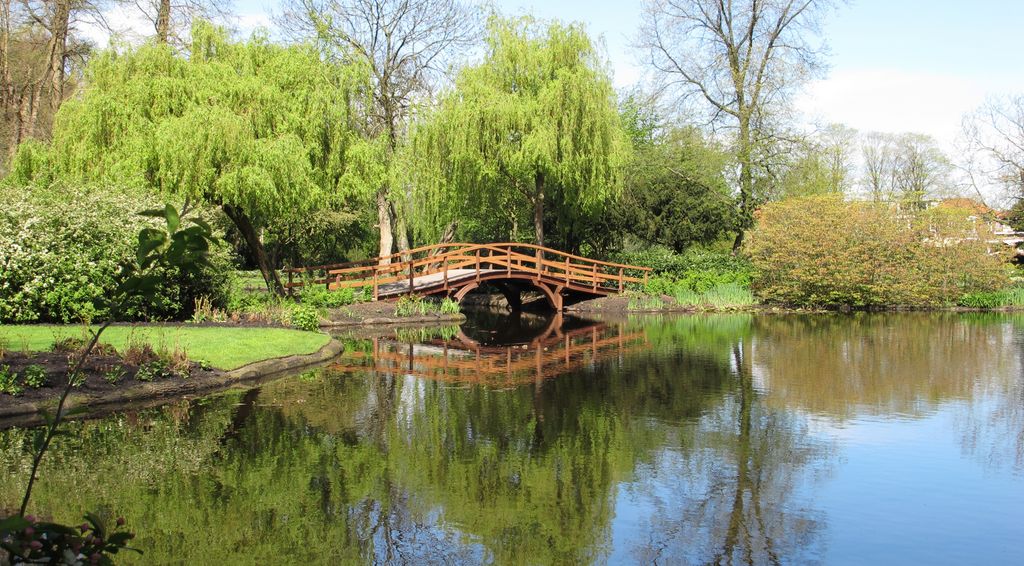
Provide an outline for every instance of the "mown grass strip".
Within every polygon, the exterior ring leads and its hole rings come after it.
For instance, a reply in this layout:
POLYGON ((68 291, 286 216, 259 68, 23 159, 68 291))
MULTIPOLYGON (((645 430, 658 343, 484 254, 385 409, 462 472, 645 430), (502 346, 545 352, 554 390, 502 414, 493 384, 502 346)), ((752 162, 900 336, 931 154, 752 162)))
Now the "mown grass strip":
MULTIPOLYGON (((122 352, 129 340, 148 342, 156 350, 184 350, 192 360, 205 360, 218 369, 229 370, 257 361, 291 355, 309 354, 318 350, 328 342, 330 337, 324 334, 280 328, 160 326, 112 326, 104 332, 101 340, 122 352)), ((0 325, 0 340, 11 351, 49 351, 56 339, 84 336, 84 326, 68 325, 0 325)))

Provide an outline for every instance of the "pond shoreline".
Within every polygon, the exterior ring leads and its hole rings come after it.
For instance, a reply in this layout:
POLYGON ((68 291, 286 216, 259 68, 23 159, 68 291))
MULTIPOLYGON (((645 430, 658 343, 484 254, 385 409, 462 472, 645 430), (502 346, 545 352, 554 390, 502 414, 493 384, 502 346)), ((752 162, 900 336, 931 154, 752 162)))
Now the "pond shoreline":
MULTIPOLYGON (((102 384, 102 367, 119 366, 127 371, 129 365, 116 356, 100 356, 101 365, 86 368, 83 388, 73 390, 66 404, 66 410, 86 407, 88 417, 108 413, 136 403, 155 401, 161 402, 192 398, 228 388, 237 384, 287 374, 323 364, 335 358, 344 351, 344 345, 338 340, 332 338, 314 353, 283 356, 256 361, 231 370, 202 369, 193 363, 188 377, 170 376, 148 381, 138 381, 127 376, 116 384, 102 384)), ((57 382, 45 390, 32 390, 29 397, 14 397, 7 395, 0 397, 0 430, 14 426, 30 426, 44 423, 41 411, 54 411, 64 382, 57 382)), ((49 360, 55 356, 55 352, 41 352, 23 357, 22 364, 49 360)))
POLYGON ((626 296, 609 296, 580 302, 566 307, 564 312, 571 314, 675 314, 679 315, 744 313, 759 314, 837 314, 863 312, 892 313, 904 312, 1005 313, 1024 312, 1024 306, 1012 306, 989 308, 954 306, 917 306, 895 305, 860 307, 797 307, 759 303, 724 307, 685 305, 677 303, 674 298, 668 295, 637 295, 631 299, 640 299, 641 307, 630 308, 631 298, 626 296), (643 304, 644 300, 653 300, 662 302, 661 307, 650 307, 643 304))
POLYGON ((343 307, 327 309, 327 317, 320 320, 320 328, 325 329, 350 327, 396 325, 450 324, 465 322, 466 316, 460 312, 455 313, 425 312, 419 315, 401 316, 396 313, 395 303, 387 301, 358 303, 343 307))
MULTIPOLYGON (((93 355, 99 359, 86 372, 86 388, 72 392, 67 405, 68 409, 87 407, 86 417, 93 417, 140 405, 152 405, 193 398, 228 389, 238 384, 268 379, 324 364, 344 352, 344 344, 332 336, 325 345, 313 353, 282 356, 255 361, 231 370, 203 368, 193 362, 189 377, 166 377, 152 381, 138 381, 131 378, 137 369, 104 351, 93 355), (110 367, 117 364, 127 370, 127 377, 115 385, 102 384, 102 372, 95 367, 110 367)), ((779 307, 760 304, 722 309, 696 307, 676 304, 667 295, 664 307, 659 309, 629 309, 629 298, 618 296, 586 301, 566 308, 565 313, 572 316, 657 315, 682 316, 743 313, 768 315, 813 314, 848 314, 857 312, 888 313, 900 312, 1003 313, 1024 312, 1024 307, 1005 307, 994 309, 959 307, 883 307, 852 309, 820 309, 779 307)), ((419 329, 465 322, 465 314, 428 313, 422 316, 381 316, 379 312, 390 308, 386 302, 370 307, 360 308, 360 318, 332 310, 320 325, 323 332, 346 331, 361 335, 404 328, 419 329)), ((14 426, 33 426, 44 422, 41 411, 54 410, 63 382, 62 374, 52 380, 59 385, 40 390, 26 389, 26 396, 0 395, 0 430, 14 426)), ((42 363, 51 365, 56 352, 37 352, 30 355, 0 358, 0 362, 12 363, 16 358, 15 369, 23 370, 27 364, 42 363)), ((221 322, 185 323, 185 327, 234 327, 279 328, 276 324, 221 322)), ((179 327, 181 322, 158 322, 154 323, 116 323, 115 326, 160 327, 179 327)))

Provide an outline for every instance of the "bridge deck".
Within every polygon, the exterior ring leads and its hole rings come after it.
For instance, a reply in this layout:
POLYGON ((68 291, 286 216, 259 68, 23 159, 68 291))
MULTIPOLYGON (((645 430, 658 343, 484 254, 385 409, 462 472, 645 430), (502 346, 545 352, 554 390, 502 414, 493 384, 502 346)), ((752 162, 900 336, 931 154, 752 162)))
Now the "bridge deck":
MULTIPOLYGON (((412 283, 413 292, 417 292, 436 288, 445 284, 445 274, 441 272, 414 276, 412 283)), ((410 286, 408 278, 403 280, 378 286, 378 298, 386 298, 408 294, 410 286)), ((477 271, 473 269, 452 269, 448 271, 447 279, 448 285, 458 285, 463 282, 477 277, 477 271)), ((505 271, 496 269, 483 269, 480 271, 481 277, 505 271)))
POLYGON ((595 260, 535 245, 518 243, 478 244, 453 243, 428 246, 389 256, 351 263, 298 268, 286 270, 289 290, 312 284, 324 285, 330 289, 372 286, 374 300, 394 298, 406 294, 429 295, 443 293, 459 300, 484 281, 501 279, 525 281, 545 294, 556 310, 561 310, 563 293, 599 296, 625 292, 627 285, 646 283, 650 268, 595 260))

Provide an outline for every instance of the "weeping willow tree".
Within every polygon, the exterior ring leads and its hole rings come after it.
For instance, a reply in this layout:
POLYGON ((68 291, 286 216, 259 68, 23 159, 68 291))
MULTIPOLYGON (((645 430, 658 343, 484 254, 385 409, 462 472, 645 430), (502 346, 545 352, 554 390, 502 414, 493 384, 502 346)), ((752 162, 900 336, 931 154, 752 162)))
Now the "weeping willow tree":
POLYGON ((245 42, 232 42, 225 31, 203 21, 194 26, 189 56, 178 55, 166 44, 149 44, 121 53, 112 50, 100 53, 89 64, 86 88, 80 97, 65 104, 57 118, 53 139, 43 159, 37 146, 20 151, 11 172, 32 178, 13 181, 77 183, 99 181, 128 189, 155 191, 170 197, 220 207, 237 228, 271 290, 281 292, 282 286, 262 244, 259 229, 283 218, 304 214, 339 196, 379 184, 368 178, 381 173, 369 162, 375 153, 353 132, 352 125, 355 94, 366 81, 365 68, 324 63, 314 48, 305 45, 279 46, 258 35, 245 42))
POLYGON ((444 225, 458 213, 480 214, 499 203, 511 203, 511 215, 527 206, 532 213, 536 242, 543 246, 545 213, 553 208, 558 218, 596 210, 618 191, 620 167, 629 149, 616 110, 616 98, 606 70, 590 40, 580 25, 541 24, 529 17, 511 19, 493 18, 489 21, 486 53, 482 63, 462 69, 452 90, 443 96, 436 110, 416 126, 410 148, 414 165, 406 169, 411 172, 418 219, 428 227, 444 225))

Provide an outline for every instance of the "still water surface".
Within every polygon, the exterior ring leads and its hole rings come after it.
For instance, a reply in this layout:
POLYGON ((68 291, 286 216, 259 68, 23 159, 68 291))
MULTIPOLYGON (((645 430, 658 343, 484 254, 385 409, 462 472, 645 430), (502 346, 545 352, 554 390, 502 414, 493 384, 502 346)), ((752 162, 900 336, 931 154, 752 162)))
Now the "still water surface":
MULTIPOLYGON (((126 516, 138 533, 143 563, 453 563, 1010 564, 1024 557, 1024 315, 890 314, 790 316, 717 315, 609 320, 474 317, 460 328, 349 341, 347 353, 329 368, 200 399, 70 425, 72 433, 49 454, 34 502, 36 510, 75 523, 82 510, 99 509, 126 516)), ((0 431, 0 507, 14 507, 23 484, 30 430, 0 431)))

